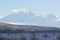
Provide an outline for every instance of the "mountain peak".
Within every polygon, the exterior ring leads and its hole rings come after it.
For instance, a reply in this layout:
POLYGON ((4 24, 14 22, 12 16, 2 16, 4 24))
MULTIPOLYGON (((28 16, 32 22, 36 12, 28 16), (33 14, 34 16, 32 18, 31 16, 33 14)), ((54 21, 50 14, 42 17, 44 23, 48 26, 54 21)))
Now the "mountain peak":
POLYGON ((11 13, 16 14, 21 13, 22 12, 27 13, 31 12, 31 10, 25 9, 13 9, 12 8, 11 13))
POLYGON ((46 15, 42 13, 34 13, 33 11, 26 9, 13 9, 12 11, 11 9, 11 14, 7 16, 0 20, 0 22, 7 22, 18 23, 22 23, 33 24, 37 25, 35 24, 42 26, 47 26, 60 27, 60 22, 54 21, 58 19, 57 18, 55 15, 51 14, 46 15))

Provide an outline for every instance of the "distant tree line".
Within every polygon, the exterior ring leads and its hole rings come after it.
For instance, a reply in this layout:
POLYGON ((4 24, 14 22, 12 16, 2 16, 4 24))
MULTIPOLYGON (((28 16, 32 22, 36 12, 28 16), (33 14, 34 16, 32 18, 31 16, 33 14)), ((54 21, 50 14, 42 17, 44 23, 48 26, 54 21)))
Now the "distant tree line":
POLYGON ((60 33, 60 30, 38 30, 32 31, 28 31, 21 29, 14 30, 8 29, 2 29, 4 30, 0 30, 0 33, 60 33))

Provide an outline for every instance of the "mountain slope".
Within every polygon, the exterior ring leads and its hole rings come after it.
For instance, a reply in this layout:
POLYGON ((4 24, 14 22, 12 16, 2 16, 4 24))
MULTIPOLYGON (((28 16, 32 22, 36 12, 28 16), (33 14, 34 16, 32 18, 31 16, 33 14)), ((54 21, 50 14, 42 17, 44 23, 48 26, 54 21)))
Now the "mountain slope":
POLYGON ((12 40, 24 40, 22 39, 31 40, 58 40, 60 37, 60 28, 50 27, 40 26, 28 25, 21 25, 9 23, 0 23, 0 39, 2 39, 6 40, 4 39, 9 40, 7 39, 12 40))
POLYGON ((13 28, 17 29, 21 29, 21 28, 27 31, 30 30, 45 30, 43 31, 48 30, 60 30, 60 28, 55 27, 51 27, 43 26, 31 25, 24 25, 18 24, 6 23, 0 23, 0 29, 5 29, 3 28, 8 29, 15 29, 13 28))
POLYGON ((18 23, 23 23, 32 24, 36 24, 42 26, 51 26, 56 27, 60 27, 60 22, 56 21, 54 21, 58 18, 54 15, 50 14, 46 15, 41 15, 43 14, 36 15, 39 13, 35 13, 29 10, 30 11, 25 11, 27 10, 23 11, 20 11, 16 13, 14 13, 12 12, 11 14, 0 20, 0 22, 11 22, 15 23, 13 22, 18 23))

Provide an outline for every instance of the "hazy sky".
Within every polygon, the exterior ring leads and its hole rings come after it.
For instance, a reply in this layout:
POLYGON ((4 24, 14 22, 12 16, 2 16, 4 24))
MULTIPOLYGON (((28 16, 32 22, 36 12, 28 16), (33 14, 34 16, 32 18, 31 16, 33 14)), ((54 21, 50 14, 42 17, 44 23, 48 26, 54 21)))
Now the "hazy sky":
POLYGON ((36 12, 41 12, 49 14, 52 14, 60 16, 60 0, 0 0, 0 16, 5 16, 11 13, 10 11, 13 9, 20 8, 18 9, 23 9, 23 8, 32 10, 36 12))

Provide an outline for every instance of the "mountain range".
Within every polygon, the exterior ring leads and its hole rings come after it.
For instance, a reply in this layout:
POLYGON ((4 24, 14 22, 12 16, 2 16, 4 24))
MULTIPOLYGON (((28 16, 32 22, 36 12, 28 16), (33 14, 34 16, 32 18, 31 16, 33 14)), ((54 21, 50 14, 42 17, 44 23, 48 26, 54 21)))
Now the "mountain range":
POLYGON ((51 14, 47 14, 47 15, 40 13, 34 13, 33 11, 24 9, 22 10, 16 9, 12 11, 11 14, 1 19, 0 18, 0 22, 9 22, 16 23, 20 23, 24 24, 22 23, 34 25, 47 26, 56 27, 60 27, 60 21, 59 20, 55 15, 51 14))

